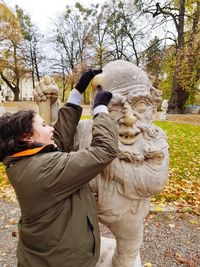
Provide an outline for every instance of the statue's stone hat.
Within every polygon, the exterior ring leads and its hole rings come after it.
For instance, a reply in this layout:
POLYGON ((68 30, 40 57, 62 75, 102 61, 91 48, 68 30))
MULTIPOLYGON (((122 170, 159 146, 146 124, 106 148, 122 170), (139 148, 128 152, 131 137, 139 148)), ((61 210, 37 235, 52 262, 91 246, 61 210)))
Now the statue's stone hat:
POLYGON ((113 92, 122 94, 126 94, 133 90, 140 91, 148 91, 149 94, 152 87, 152 85, 147 75, 143 70, 139 68, 134 64, 130 62, 122 60, 117 60, 109 63, 104 67, 103 68, 103 72, 95 77, 93 80, 92 85, 94 89, 99 85, 101 85, 102 89, 113 92))

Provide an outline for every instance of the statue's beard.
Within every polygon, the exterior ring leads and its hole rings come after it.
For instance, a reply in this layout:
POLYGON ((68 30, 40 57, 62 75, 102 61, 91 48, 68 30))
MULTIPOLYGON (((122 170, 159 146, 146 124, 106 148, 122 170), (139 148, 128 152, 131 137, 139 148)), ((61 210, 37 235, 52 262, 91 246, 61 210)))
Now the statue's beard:
POLYGON ((163 132, 158 127, 151 125, 148 129, 145 127, 141 128, 141 136, 133 145, 126 145, 119 143, 119 152, 117 158, 110 163, 97 177, 98 178, 90 181, 93 193, 98 196, 98 208, 101 212, 101 216, 108 211, 108 214, 112 209, 112 212, 118 214, 119 209, 124 210, 127 206, 133 205, 133 203, 128 204, 130 200, 142 199, 146 199, 156 192, 160 191, 165 184, 166 179, 160 179, 163 177, 167 177, 165 172, 163 170, 164 149, 167 148, 167 143, 163 142, 163 132), (116 202, 116 199, 120 200, 117 205, 113 205, 112 200, 116 202))
POLYGON ((119 144, 119 150, 118 157, 107 166, 104 170, 101 176, 106 184, 113 180, 117 182, 117 190, 120 194, 132 199, 150 196, 149 195, 148 185, 151 189, 151 177, 155 175, 160 169, 164 156, 162 149, 159 145, 159 139, 160 133, 157 127, 152 126, 152 128, 145 129, 142 133, 141 138, 136 141, 133 145, 127 145, 119 144), (149 182, 144 182, 146 178, 149 182), (147 174, 144 173, 148 170, 147 174))
POLYGON ((140 135, 134 143, 130 145, 127 145, 119 141, 119 151, 118 158, 122 160, 128 161, 136 164, 142 160, 143 161, 147 155, 148 154, 153 154, 157 155, 158 152, 159 154, 161 150, 156 141, 157 138, 155 138, 159 135, 159 131, 158 128, 153 125, 143 125, 139 127, 137 127, 141 130, 140 135))

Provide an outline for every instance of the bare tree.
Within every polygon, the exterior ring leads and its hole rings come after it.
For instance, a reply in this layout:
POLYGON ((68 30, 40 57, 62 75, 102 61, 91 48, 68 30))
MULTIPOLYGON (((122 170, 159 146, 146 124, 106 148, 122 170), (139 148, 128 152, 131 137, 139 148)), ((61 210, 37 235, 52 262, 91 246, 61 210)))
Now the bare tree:
MULTIPOLYGON (((55 22, 52 40, 54 44, 54 48, 60 56, 59 57, 62 61, 60 65, 61 72, 63 72, 63 67, 68 74, 68 76, 71 75, 71 89, 73 88, 78 78, 82 72, 84 72, 90 63, 92 49, 93 31, 93 23, 92 19, 96 13, 96 9, 85 8, 77 2, 74 9, 67 6, 64 14, 55 22)), ((84 94, 84 101, 86 101, 86 98, 84 94)))
POLYGON ((108 30, 107 18, 108 18, 109 11, 107 7, 107 5, 103 5, 98 15, 97 14, 96 22, 94 21, 93 29, 94 29, 93 43, 92 45, 94 49, 95 53, 95 60, 94 64, 102 68, 105 63, 109 58, 110 54, 109 50, 108 41, 107 43, 108 38, 107 34, 108 30))
POLYGON ((31 21, 31 20, 30 16, 23 11, 24 10, 18 7, 20 6, 16 6, 16 12, 24 39, 23 44, 23 53, 25 58, 26 66, 30 71, 31 69, 33 89, 35 86, 35 78, 38 82, 40 79, 39 64, 44 58, 41 54, 41 50, 39 47, 39 42, 41 41, 42 37, 37 28, 31 21))
POLYGON ((142 56, 142 52, 146 47, 148 42, 146 37, 145 47, 141 44, 144 43, 144 39, 146 28, 147 30, 148 22, 143 13, 137 9, 136 5, 130 0, 123 1, 119 0, 115 1, 114 0, 107 4, 107 28, 106 35, 108 36, 107 41, 110 48, 110 60, 115 59, 124 59, 130 61, 134 61, 138 66, 140 63, 140 57, 142 56))

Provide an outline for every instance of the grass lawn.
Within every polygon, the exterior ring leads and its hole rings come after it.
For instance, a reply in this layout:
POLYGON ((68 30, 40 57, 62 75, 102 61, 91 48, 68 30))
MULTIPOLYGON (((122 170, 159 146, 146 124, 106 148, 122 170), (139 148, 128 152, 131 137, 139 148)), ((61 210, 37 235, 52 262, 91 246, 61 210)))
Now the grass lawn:
MULTIPOLYGON (((187 124, 181 124, 173 122, 164 122, 156 121, 155 124, 162 128, 167 134, 170 148, 170 162, 169 179, 168 183, 166 187, 161 193, 154 196, 153 199, 156 203, 161 203, 165 204, 169 202, 174 204, 180 207, 187 209, 187 211, 193 211, 199 213, 198 209, 200 206, 200 126, 196 126, 187 124)), ((8 182, 5 173, 4 168, 2 164, 0 164, 0 194, 2 189, 8 186, 8 182)), ((82 119, 90 118, 90 116, 82 116, 82 119)))

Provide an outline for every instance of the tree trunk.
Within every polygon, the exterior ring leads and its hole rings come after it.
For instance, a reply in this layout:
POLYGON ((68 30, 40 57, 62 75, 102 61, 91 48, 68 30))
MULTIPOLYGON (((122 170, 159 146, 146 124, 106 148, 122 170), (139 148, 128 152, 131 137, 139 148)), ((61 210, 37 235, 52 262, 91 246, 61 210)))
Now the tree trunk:
POLYGON ((63 85, 62 98, 62 102, 66 101, 65 100, 65 93, 66 89, 63 85))
POLYGON ((19 101, 20 99, 19 100, 19 95, 20 91, 18 86, 15 86, 12 91, 13 91, 14 95, 14 101, 19 101))
POLYGON ((34 77, 34 73, 33 68, 31 72, 32 80, 32 87, 35 88, 35 82, 34 77))
POLYGON ((175 69, 173 78, 173 82, 172 91, 169 103, 168 113, 175 113, 175 114, 179 113, 183 113, 184 109, 184 106, 189 96, 189 93, 182 88, 178 79, 179 67, 179 63, 180 65, 181 58, 179 54, 181 50, 184 45, 184 25, 185 5, 185 1, 187 0, 180 0, 179 7, 179 17, 177 25, 178 38, 177 51, 177 56, 175 69))
POLYGON ((12 91, 14 95, 14 101, 19 101, 19 95, 20 91, 19 86, 19 80, 17 80, 17 84, 14 86, 12 85, 10 81, 6 78, 2 72, 0 72, 1 77, 2 79, 12 91))
POLYGON ((37 55, 35 49, 34 51, 34 59, 33 57, 34 61, 35 71, 38 83, 40 80, 40 76, 38 66, 37 55))
POLYGON ((29 48, 30 52, 31 62, 31 69, 32 83, 32 88, 35 88, 34 71, 34 67, 33 54, 32 47, 32 43, 30 42, 29 48))
POLYGON ((168 112, 170 114, 179 114, 184 113, 184 107, 187 100, 189 96, 189 92, 183 90, 180 84, 176 75, 177 72, 175 71, 174 77, 173 80, 173 87, 172 92, 169 103, 168 112))
POLYGON ((86 95, 86 91, 85 90, 83 94, 84 98, 84 105, 88 104, 87 103, 86 95))
MULTIPOLYGON (((174 75, 173 85, 173 89, 169 104, 168 113, 183 113, 185 104, 188 98, 190 93, 187 91, 183 90, 183 89, 179 83, 178 78, 178 65, 183 58, 180 57, 177 60, 177 68, 174 75)), ((198 31, 198 26, 200 15, 200 2, 197 3, 197 8, 193 21, 193 28, 190 39, 189 40, 189 46, 192 47, 193 45, 194 40, 197 29, 198 31)), ((190 65, 191 67, 191 71, 196 66, 195 62, 196 58, 189 54, 190 65)), ((198 73, 196 79, 193 79, 193 87, 194 87, 196 82, 198 79, 198 73)), ((185 40, 180 41, 179 39, 179 45, 185 40)), ((188 56, 189 55, 182 55, 182 57, 186 56, 187 58, 188 56)))

